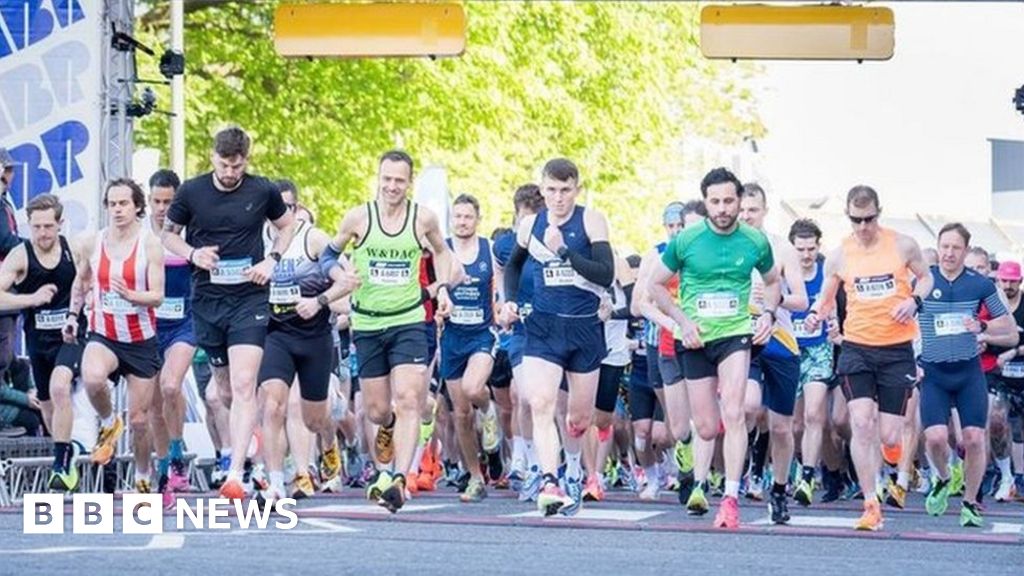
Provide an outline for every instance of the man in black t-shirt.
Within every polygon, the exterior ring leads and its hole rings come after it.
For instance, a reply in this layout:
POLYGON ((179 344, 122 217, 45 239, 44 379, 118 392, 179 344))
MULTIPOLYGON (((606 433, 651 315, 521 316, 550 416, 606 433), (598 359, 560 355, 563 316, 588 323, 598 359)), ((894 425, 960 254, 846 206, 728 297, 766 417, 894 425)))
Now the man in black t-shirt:
POLYGON ((244 461, 257 419, 255 396, 257 374, 261 363, 269 314, 268 282, 278 261, 294 236, 293 215, 284 203, 275 185, 267 179, 246 173, 250 144, 249 136, 237 126, 219 131, 215 138, 212 157, 213 171, 193 178, 181 185, 169 210, 163 234, 164 245, 170 251, 187 259, 193 267, 193 322, 198 345, 205 349, 220 381, 227 375, 231 386, 231 466, 228 478, 219 490, 224 498, 239 499, 246 495, 241 481, 244 461), (279 230, 272 250, 265 259, 262 230, 267 219, 279 230), (187 231, 184 239, 179 235, 183 228, 187 231))

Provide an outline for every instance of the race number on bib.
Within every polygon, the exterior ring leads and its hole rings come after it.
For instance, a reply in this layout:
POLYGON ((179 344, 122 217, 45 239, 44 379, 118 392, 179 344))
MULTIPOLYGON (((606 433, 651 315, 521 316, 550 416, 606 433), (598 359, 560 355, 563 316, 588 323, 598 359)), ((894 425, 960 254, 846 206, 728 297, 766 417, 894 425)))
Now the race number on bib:
POLYGON ((230 259, 220 260, 215 268, 210 271, 210 283, 218 285, 236 285, 245 283, 249 281, 245 274, 252 267, 251 258, 240 258, 238 259, 230 259))
POLYGON ((569 263, 558 261, 546 263, 543 269, 544 286, 550 287, 573 286, 575 279, 575 272, 569 263))
POLYGON ((137 309, 135 305, 114 292, 102 292, 102 309, 104 313, 114 315, 124 315, 137 313, 137 309))
POLYGON ((1002 367, 1002 376, 1007 378, 1024 379, 1024 362, 1009 362, 1002 367))
POLYGON ((61 309, 59 310, 37 310, 34 316, 35 330, 61 330, 66 322, 68 313, 68 309, 61 309))
POLYGON ((964 323, 968 316, 960 313, 943 313, 935 315, 933 323, 936 336, 951 336, 965 333, 967 330, 964 323))
POLYGON ((277 284, 271 283, 269 299, 270 304, 280 305, 297 304, 301 297, 300 287, 296 284, 277 284))
POLYGON ((795 320, 794 318, 793 323, 793 329, 795 338, 804 339, 816 338, 822 335, 824 323, 820 321, 814 331, 808 331, 803 319, 795 320))
POLYGON ((180 297, 174 298, 165 297, 161 306, 155 310, 155 314, 158 319, 165 320, 182 320, 185 316, 185 299, 180 297))
POLYGON ((370 260, 368 274, 370 284, 381 286, 400 286, 408 284, 412 278, 411 264, 408 262, 398 261, 370 260))
POLYGON ((854 279, 854 289, 857 296, 862 299, 869 300, 883 299, 892 296, 896 294, 896 282, 893 274, 865 277, 858 277, 854 279))
POLYGON ((483 323, 484 319, 484 311, 479 308, 472 307, 454 306, 449 320, 454 324, 463 325, 478 325, 483 323))
POLYGON ((739 298, 737 293, 733 292, 719 292, 715 293, 706 293, 698 295, 696 300, 697 310, 697 316, 704 318, 716 318, 729 317, 737 315, 739 311, 739 298))

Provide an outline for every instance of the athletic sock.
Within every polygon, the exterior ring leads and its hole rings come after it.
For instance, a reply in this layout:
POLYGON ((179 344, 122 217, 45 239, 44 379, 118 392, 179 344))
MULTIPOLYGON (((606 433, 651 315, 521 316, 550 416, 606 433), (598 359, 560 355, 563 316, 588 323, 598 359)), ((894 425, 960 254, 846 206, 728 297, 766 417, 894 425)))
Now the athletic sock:
POLYGON ((729 497, 737 498, 738 496, 740 483, 741 482, 737 481, 725 480, 724 496, 729 497))

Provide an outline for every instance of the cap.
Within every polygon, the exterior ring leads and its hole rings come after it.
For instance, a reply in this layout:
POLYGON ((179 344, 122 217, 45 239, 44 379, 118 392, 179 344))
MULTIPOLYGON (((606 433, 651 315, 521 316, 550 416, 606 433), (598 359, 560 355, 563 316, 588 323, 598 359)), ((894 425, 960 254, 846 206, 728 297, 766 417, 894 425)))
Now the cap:
POLYGON ((1021 266, 1018 262, 1012 261, 1004 261, 999 266, 997 273, 997 279, 1009 281, 1018 281, 1022 280, 1021 266))
POLYGON ((16 165, 16 163, 14 159, 5 147, 0 147, 0 169, 5 170, 16 165))
POLYGON ((672 224, 677 224, 682 222, 683 216, 684 204, 680 202, 672 202, 666 206, 663 212, 663 224, 667 225, 672 224))

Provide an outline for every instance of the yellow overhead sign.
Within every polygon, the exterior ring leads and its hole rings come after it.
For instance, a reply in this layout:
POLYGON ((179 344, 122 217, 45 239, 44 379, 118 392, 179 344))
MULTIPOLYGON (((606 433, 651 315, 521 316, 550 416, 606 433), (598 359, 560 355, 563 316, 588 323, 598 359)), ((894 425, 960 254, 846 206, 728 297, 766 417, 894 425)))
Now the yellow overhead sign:
POLYGON ((894 19, 892 10, 884 7, 864 7, 833 5, 803 6, 732 5, 710 5, 701 10, 701 51, 707 58, 745 59, 869 60, 886 60, 892 57, 894 49, 894 19))
POLYGON ((324 57, 452 56, 460 55, 465 49, 466 15, 461 3, 360 3, 356 4, 281 4, 275 12, 275 48, 280 55, 291 57, 309 56, 324 57))

